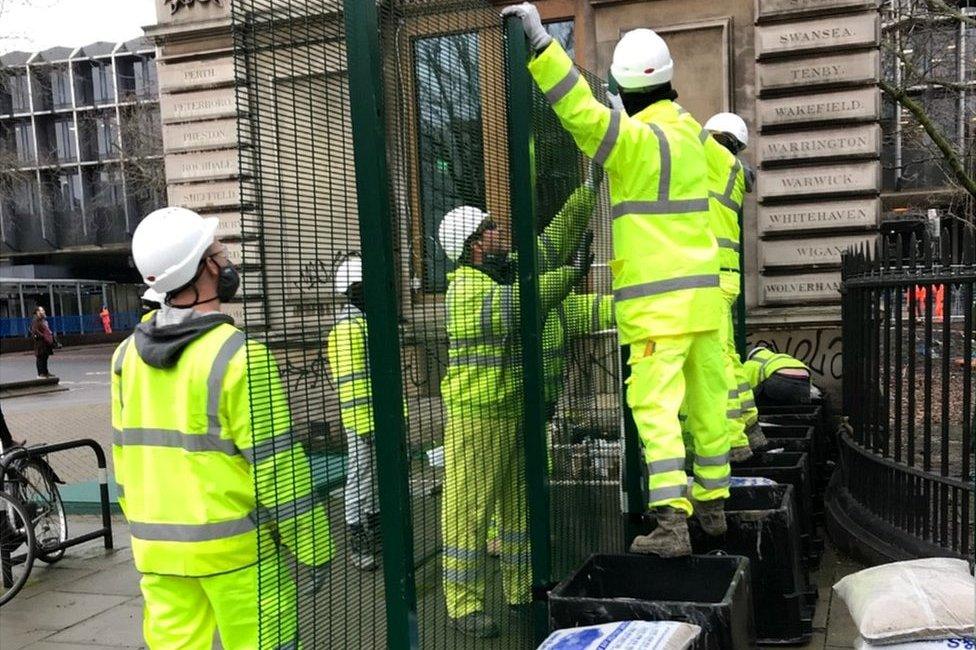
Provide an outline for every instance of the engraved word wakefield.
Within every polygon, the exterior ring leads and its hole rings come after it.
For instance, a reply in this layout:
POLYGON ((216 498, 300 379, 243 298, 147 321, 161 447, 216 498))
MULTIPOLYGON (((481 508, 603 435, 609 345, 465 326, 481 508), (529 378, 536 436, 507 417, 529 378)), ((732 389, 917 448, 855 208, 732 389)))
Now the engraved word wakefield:
POLYGON ((795 54, 834 49, 845 49, 875 45, 880 40, 880 18, 877 12, 837 17, 782 24, 764 25, 756 28, 756 49, 758 58, 780 54, 795 54))
POLYGON ((160 106, 162 122, 176 122, 210 118, 236 116, 237 106, 233 89, 224 89, 176 94, 164 94, 160 96, 160 106))
POLYGON ((841 273, 815 273, 784 276, 761 276, 760 283, 761 301, 763 305, 817 302, 840 302, 841 273))
POLYGON ((880 92, 875 88, 864 88, 796 97, 759 100, 757 110, 759 124, 760 128, 789 124, 804 124, 837 121, 877 121, 880 113, 880 92))
POLYGON ((758 192, 760 199, 787 197, 803 195, 836 195, 841 194, 875 192, 880 190, 881 170, 879 162, 870 162, 829 165, 816 167, 764 170, 758 174, 758 192))
POLYGON ((763 136, 758 144, 760 159, 765 162, 852 157, 879 156, 881 145, 881 130, 878 124, 833 129, 802 132, 768 136, 763 136))
POLYGON ((880 74, 880 54, 876 51, 811 58, 781 62, 757 64, 757 77, 761 91, 789 89, 803 90, 820 86, 840 84, 854 84, 876 82, 880 74))
POLYGON ((881 209, 881 199, 873 198, 778 206, 759 206, 757 213, 758 226, 761 235, 800 231, 815 231, 845 229, 870 229, 878 226, 881 209))
POLYGON ((168 153, 175 152, 209 148, 232 147, 237 145, 237 122, 233 119, 217 120, 168 125, 163 131, 163 137, 164 151, 168 153))
POLYGON ((778 240, 764 241, 761 247, 763 268, 780 267, 825 266, 836 266, 840 264, 842 254, 852 246, 858 246, 864 243, 872 244, 877 236, 869 233, 869 235, 820 237, 794 240, 778 240))
POLYGON ((879 0, 757 0, 756 14, 759 20, 778 17, 807 15, 859 8, 870 9, 877 8, 879 0))

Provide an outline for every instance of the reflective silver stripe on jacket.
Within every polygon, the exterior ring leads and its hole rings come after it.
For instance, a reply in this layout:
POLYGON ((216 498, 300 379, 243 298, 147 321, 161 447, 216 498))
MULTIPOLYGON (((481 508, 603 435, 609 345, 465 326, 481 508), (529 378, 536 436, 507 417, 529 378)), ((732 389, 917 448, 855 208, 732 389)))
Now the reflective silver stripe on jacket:
POLYGON ((222 386, 231 359, 244 345, 246 340, 244 334, 235 330, 221 346, 214 360, 207 380, 208 394, 207 401, 208 433, 213 436, 219 437, 221 432, 220 413, 220 403, 222 391, 222 386))
POLYGON ((281 452, 293 449, 296 445, 293 432, 289 430, 273 437, 262 441, 247 449, 240 450, 240 453, 252 464, 258 464, 281 452))
POLYGON ((347 400, 340 400, 340 407, 344 409, 357 407, 371 404, 371 396, 362 396, 347 400))
POLYGON ((502 366, 506 363, 504 358, 485 355, 468 354, 468 355, 449 356, 449 364, 459 364, 492 367, 502 366))
POLYGON ((694 482, 704 489, 709 490, 720 489, 729 487, 730 483, 730 475, 726 475, 725 477, 714 479, 701 477, 696 475, 694 478, 694 482))
POLYGON ((486 554, 482 551, 465 549, 455 547, 445 546, 443 549, 443 553, 446 557, 462 561, 476 561, 481 559, 486 554))
POLYGON ((319 501, 316 495, 312 493, 289 502, 281 503, 271 506, 261 506, 258 511, 259 521, 262 524, 275 521, 280 521, 294 518, 313 511, 319 505, 319 501))
POLYGON ((685 460, 684 456, 679 458, 663 459, 664 460, 651 461, 647 463, 647 467, 649 474, 657 474, 675 471, 684 471, 685 467, 685 460))
POLYGON ((593 157, 594 162, 598 164, 603 165, 613 150, 619 137, 621 121, 621 110, 612 110, 610 116, 608 127, 593 157))
POLYGON ((338 376, 336 379, 336 385, 343 385, 355 381, 365 379, 369 379, 370 376, 368 372, 364 370, 365 371, 354 372, 338 376))
POLYGON ((628 215, 650 215, 685 214, 708 211, 708 198, 700 199, 683 199, 673 200, 667 199, 651 201, 626 201, 615 204, 611 207, 611 216, 615 219, 628 215))
POLYGON ((132 340, 132 335, 131 335, 125 339, 120 346, 113 368, 114 374, 121 376, 126 352, 132 340))
POLYGON ((573 65, 563 78, 554 86, 544 94, 552 106, 563 98, 573 89, 580 77, 579 71, 573 65))
POLYGON ((177 448, 190 452, 219 452, 233 456, 239 453, 238 449, 233 441, 206 433, 202 434, 185 433, 181 431, 157 428, 126 428, 121 431, 113 430, 113 444, 123 447, 140 446, 154 447, 177 448))
POLYGON ((130 533, 134 538, 145 541, 203 542, 217 540, 232 537, 254 531, 256 527, 252 516, 249 515, 238 519, 218 522, 210 522, 197 524, 152 523, 129 521, 130 533))
POLYGON ((694 464, 702 467, 721 466, 728 464, 729 460, 728 453, 712 456, 700 456, 696 454, 694 458, 694 464))
POLYGON ((701 275, 686 276, 655 281, 624 287, 614 290, 614 299, 619 302, 631 299, 647 297, 684 289, 720 287, 719 275, 705 274, 701 275))
POLYGON ((726 238, 717 238, 718 247, 731 250, 735 252, 739 252, 739 242, 726 238))
POLYGON ((649 502, 654 503, 666 500, 686 497, 687 488, 684 484, 651 489, 648 496, 649 502))
POLYGON ((737 213, 741 206, 730 198, 713 191, 709 191, 709 196, 717 201, 727 208, 737 213))

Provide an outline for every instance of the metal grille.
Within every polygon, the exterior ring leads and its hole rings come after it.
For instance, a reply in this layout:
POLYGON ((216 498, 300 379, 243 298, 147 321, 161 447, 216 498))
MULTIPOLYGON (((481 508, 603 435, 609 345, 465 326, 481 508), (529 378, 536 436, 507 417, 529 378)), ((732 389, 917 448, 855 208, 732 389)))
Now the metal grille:
MULTIPOLYGON (((593 552, 619 550, 623 543, 620 512, 619 367, 609 299, 610 220, 606 192, 527 75, 521 27, 509 38, 496 9, 481 1, 406 0, 373 6, 321 1, 242 0, 233 4, 242 170, 243 315, 249 334, 270 346, 280 367, 292 421, 287 437, 312 457, 311 475, 289 477, 294 485, 313 483, 328 512, 335 550, 328 587, 312 593, 312 574, 295 563, 290 570, 298 580, 297 635, 305 647, 529 648, 545 633, 544 592, 593 552), (354 351, 329 346, 335 332, 349 324, 351 294, 336 286, 343 263, 363 252, 365 320, 357 320, 369 343, 354 351), (347 525, 352 500, 364 505, 366 532, 383 531, 380 570, 363 572, 352 565, 362 547, 358 529, 347 525), (343 353, 368 363, 372 393, 347 393, 341 370, 343 353), (500 638, 479 640, 456 629, 454 620, 480 610, 495 619, 500 638), (589 221, 596 261, 582 280, 570 268, 589 221), (374 502, 361 469, 364 438, 371 438, 378 497, 374 502), (475 223, 441 227, 447 214, 468 205, 475 223), (366 431, 353 432, 353 409, 366 407, 366 431), (460 247, 470 233, 476 227, 480 244, 460 247)), ((290 639, 286 629, 262 627, 262 638, 270 647, 290 639)), ((572 52, 572 23, 555 23, 549 29, 572 52)), ((273 417, 268 400, 253 399, 252 418, 273 417)), ((602 82, 584 73, 598 97, 604 94, 602 82)), ((281 585, 262 583, 262 597, 270 597, 281 585)))

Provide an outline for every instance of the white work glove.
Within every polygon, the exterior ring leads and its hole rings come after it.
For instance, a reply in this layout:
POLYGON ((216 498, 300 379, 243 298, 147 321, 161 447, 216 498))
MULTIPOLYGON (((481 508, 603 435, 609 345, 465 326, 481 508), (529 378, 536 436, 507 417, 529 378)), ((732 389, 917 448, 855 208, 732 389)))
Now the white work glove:
POLYGON ((619 94, 610 93, 608 92, 607 96, 607 100, 609 105, 611 109, 615 110, 624 111, 624 106, 621 98, 619 94))
POLYGON ((526 37, 533 52, 541 52, 553 39, 544 28, 537 8, 528 2, 524 2, 520 4, 507 6, 501 12, 501 17, 515 16, 521 20, 526 37))

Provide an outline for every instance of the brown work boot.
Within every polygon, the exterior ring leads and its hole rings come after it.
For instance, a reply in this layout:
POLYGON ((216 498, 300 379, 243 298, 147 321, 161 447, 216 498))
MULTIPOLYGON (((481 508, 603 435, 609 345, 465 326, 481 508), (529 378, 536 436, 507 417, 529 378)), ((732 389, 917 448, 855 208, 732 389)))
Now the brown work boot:
POLYGON ((731 447, 729 454, 729 463, 735 463, 742 462, 750 459, 754 455, 749 445, 744 446, 736 447, 731 447))
POLYGON ((697 517, 705 533, 711 536, 721 536, 725 534, 727 530, 727 524, 724 509, 725 498, 706 501, 693 501, 694 516, 697 517))
POLYGON ((758 422, 749 427, 746 432, 750 449, 756 451, 760 451, 767 447, 769 443, 763 432, 761 427, 758 422))
POLYGON ((662 507, 653 512, 658 526, 650 534, 637 536, 633 541, 629 549, 631 553, 657 555, 665 558, 686 556, 692 553, 690 538, 687 523, 687 516, 683 511, 669 507, 662 507))

